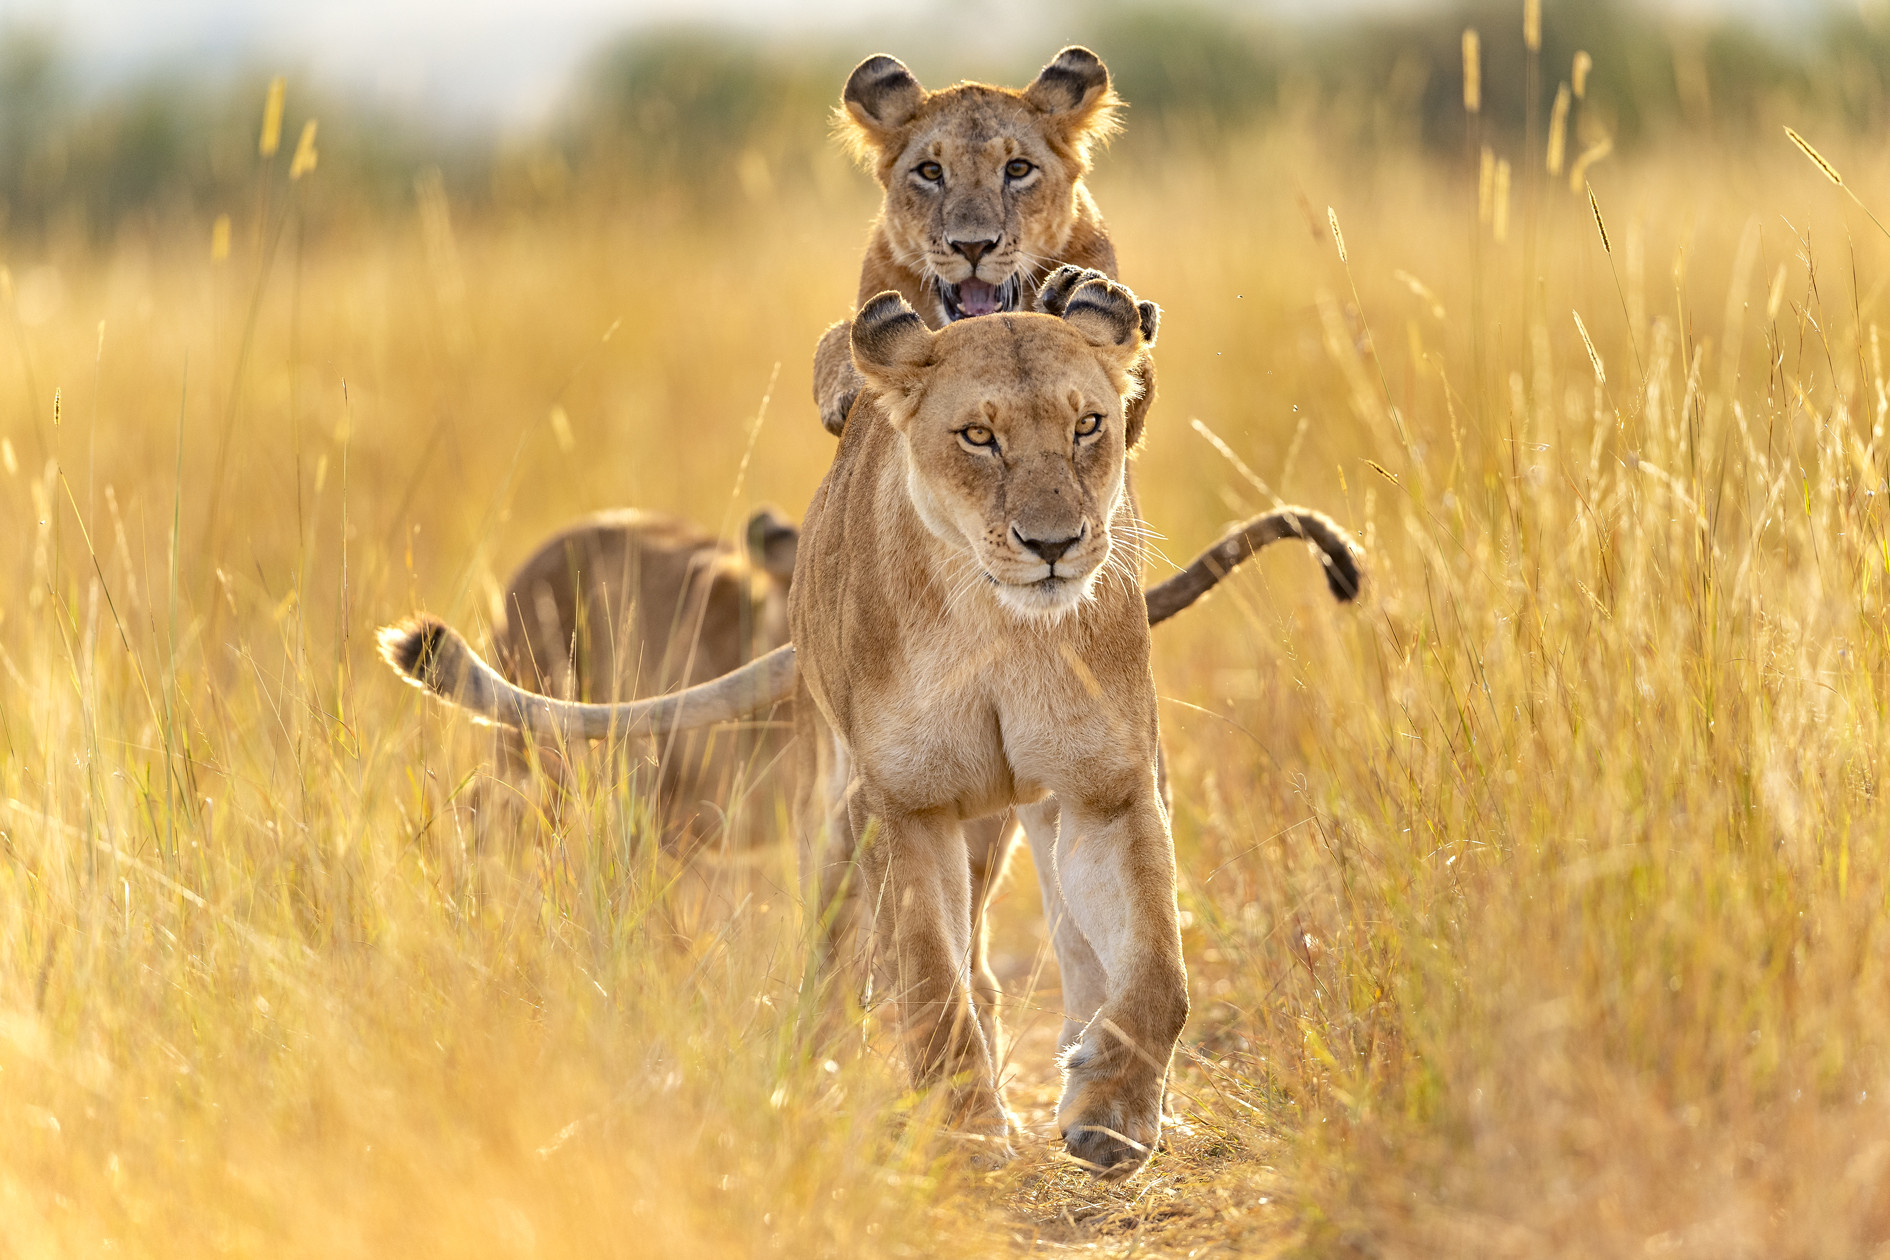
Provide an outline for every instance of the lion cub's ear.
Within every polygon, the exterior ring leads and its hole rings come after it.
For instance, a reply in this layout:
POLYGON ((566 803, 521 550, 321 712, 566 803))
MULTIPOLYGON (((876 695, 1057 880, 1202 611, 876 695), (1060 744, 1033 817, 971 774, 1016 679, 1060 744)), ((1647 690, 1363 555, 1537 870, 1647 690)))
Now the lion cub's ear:
POLYGON ((870 387, 878 391, 887 403, 895 424, 903 423, 905 410, 903 403, 916 391, 926 368, 930 366, 936 333, 932 332, 897 291, 885 291, 868 301, 853 319, 851 334, 853 362, 870 387))
POLYGON ((836 126, 850 152, 865 165, 871 166, 916 114, 928 94, 905 65, 896 58, 882 54, 868 58, 852 71, 843 89, 841 106, 836 115, 836 126))
POLYGON ((1116 131, 1121 102, 1111 88, 1108 71, 1099 57, 1085 47, 1071 46, 1062 50, 1024 91, 1023 96, 1042 113, 1084 164, 1091 147, 1116 131))

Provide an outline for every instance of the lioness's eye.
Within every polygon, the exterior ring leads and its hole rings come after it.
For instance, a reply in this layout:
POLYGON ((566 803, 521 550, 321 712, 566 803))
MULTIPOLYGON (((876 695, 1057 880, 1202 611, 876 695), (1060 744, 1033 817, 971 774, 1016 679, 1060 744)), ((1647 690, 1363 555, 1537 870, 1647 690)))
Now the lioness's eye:
POLYGON ((1103 422, 1103 416, 1098 412, 1081 417, 1074 428, 1078 438, 1091 436, 1099 431, 1103 422))
POLYGON ((932 182, 941 181, 943 173, 942 166, 933 160, 921 163, 915 170, 923 179, 932 182))
POLYGON ((991 430, 983 426, 973 425, 960 431, 961 438, 971 445, 979 447, 991 447, 995 445, 995 436, 991 430))
POLYGON ((1034 168, 1033 164, 1023 159, 1013 159, 1006 166, 1005 171, 1007 176, 1012 179, 1021 179, 1029 175, 1034 168))

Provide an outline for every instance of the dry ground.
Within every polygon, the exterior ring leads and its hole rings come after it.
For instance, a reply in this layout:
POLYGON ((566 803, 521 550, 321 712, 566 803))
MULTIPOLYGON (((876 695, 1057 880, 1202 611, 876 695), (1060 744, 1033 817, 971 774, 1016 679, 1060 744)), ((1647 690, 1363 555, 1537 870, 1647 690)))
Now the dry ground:
MULTIPOLYGON (((800 509, 832 449, 805 399, 814 338, 847 307, 871 191, 837 164, 721 215, 581 199, 477 215, 424 196, 421 213, 282 232, 238 217, 230 259, 209 259, 207 225, 6 247, 0 391, 0 1146, 0 1254, 966 1255, 1079 1249, 1099 1254, 1864 1255, 1890 1239, 1884 820, 1887 387, 1879 339, 1888 242, 1780 137, 1754 152, 1688 145, 1593 170, 1608 248, 1585 201, 1518 168, 1505 238, 1478 222, 1473 176, 1386 155, 1340 161, 1291 128, 1155 167, 1107 158, 1097 184, 1133 287, 1165 304, 1160 393, 1139 475, 1146 512, 1178 559, 1276 495, 1329 509, 1368 542, 1372 585, 1357 609, 1334 608, 1307 556, 1280 548, 1157 637, 1193 995, 1169 1148, 1129 1186, 1103 1189, 1056 1160, 1048 1133, 1051 980, 1027 869, 1004 892, 997 947, 1016 996, 1015 1102, 1038 1138, 1001 1174, 971 1173, 866 1025, 818 1033, 791 854, 711 852, 683 867, 646 844, 636 784, 598 784, 566 820, 495 839, 469 818, 482 737, 401 686, 371 657, 371 629, 416 605, 478 629, 496 579, 549 529, 592 507, 634 503, 729 528, 760 500, 800 509)), ((1876 156, 1829 152, 1870 202, 1876 156)))

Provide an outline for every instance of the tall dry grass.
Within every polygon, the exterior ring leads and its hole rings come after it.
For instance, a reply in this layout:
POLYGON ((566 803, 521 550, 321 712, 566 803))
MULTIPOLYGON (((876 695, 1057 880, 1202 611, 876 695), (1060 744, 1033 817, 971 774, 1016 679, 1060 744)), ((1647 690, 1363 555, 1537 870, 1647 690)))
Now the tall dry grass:
MULTIPOLYGON (((1192 988, 1169 1147, 1128 1187, 1099 1188, 1053 1160, 1045 1105, 1054 992, 1027 871, 1002 894, 997 953, 1014 991, 1016 1099, 1036 1134, 1017 1166, 986 1178, 968 1171, 871 1026, 814 1020, 797 880, 786 848, 672 859, 650 844, 635 783, 594 782, 576 811, 497 838, 470 817, 485 740, 397 683, 371 656, 372 627, 419 604, 476 629, 501 576, 550 528, 590 508, 626 502, 730 526, 753 501, 804 504, 831 452, 806 400, 811 345, 849 301, 872 190, 841 172, 707 222, 645 206, 558 204, 527 218, 471 218, 423 180, 412 217, 311 237, 238 218, 215 262, 209 232, 8 256, 0 669, 0 1248, 42 1254, 975 1254, 1059 1243, 1146 1254, 1866 1254, 1890 1237, 1883 809, 1886 382, 1878 327, 1890 248, 1783 138, 1762 153, 1682 148, 1590 166, 1608 248, 1587 202, 1518 153, 1502 243, 1475 176, 1405 157, 1348 165, 1291 126, 1157 169, 1104 168, 1096 183, 1133 286, 1164 304, 1160 398, 1138 474, 1146 512, 1176 559, 1277 495, 1331 509, 1367 540, 1373 570, 1363 606, 1335 610, 1306 556, 1270 553, 1157 638, 1192 988)), ((1869 205, 1871 155, 1820 146, 1869 205)), ((258 202, 277 214, 300 193, 280 182, 258 202)))

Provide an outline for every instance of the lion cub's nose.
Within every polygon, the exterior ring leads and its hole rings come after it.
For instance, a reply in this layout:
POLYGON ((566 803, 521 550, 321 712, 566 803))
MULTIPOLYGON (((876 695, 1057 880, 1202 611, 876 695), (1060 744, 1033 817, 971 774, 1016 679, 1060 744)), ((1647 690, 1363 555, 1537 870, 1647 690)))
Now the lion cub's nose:
POLYGON ((994 239, 986 240, 955 240, 949 241, 953 250, 963 256, 975 269, 983 255, 996 247, 998 241, 994 239))
POLYGON ((1067 552, 1082 540, 1084 531, 1060 538, 1031 538, 1024 536, 1013 524, 1012 529, 1013 536, 1020 544, 1052 566, 1067 552))

